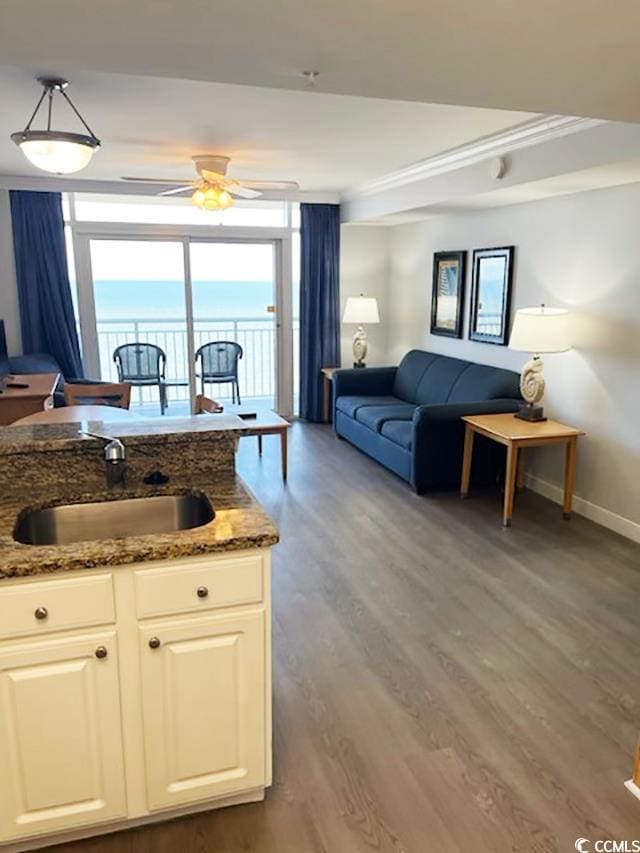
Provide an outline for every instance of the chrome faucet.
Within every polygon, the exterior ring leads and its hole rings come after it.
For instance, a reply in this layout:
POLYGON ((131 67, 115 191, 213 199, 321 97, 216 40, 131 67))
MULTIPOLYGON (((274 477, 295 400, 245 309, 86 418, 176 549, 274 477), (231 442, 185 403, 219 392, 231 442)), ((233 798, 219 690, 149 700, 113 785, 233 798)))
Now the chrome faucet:
POLYGON ((124 485, 124 481, 126 462, 126 453, 124 444, 119 439, 83 430, 79 430, 79 434, 85 436, 102 440, 106 442, 104 449, 105 471, 107 488, 111 488, 124 485))

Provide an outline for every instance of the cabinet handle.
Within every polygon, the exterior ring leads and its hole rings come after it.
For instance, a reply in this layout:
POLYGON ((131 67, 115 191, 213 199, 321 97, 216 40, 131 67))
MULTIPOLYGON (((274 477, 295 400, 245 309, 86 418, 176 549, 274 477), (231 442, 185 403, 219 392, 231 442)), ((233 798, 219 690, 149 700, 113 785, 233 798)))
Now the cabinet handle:
POLYGON ((201 586, 197 588, 197 596, 200 598, 206 598, 209 594, 208 588, 205 586, 201 586))
POLYGON ((35 609, 34 614, 36 619, 41 620, 45 620, 48 616, 48 611, 46 607, 40 606, 35 609))
POLYGON ((95 655, 97 659, 102 659, 106 658, 108 654, 108 649, 104 646, 98 646, 95 651, 95 655))
POLYGON ((160 642, 159 638, 155 637, 150 638, 150 639, 148 644, 151 649, 155 649, 159 648, 161 643, 160 642))

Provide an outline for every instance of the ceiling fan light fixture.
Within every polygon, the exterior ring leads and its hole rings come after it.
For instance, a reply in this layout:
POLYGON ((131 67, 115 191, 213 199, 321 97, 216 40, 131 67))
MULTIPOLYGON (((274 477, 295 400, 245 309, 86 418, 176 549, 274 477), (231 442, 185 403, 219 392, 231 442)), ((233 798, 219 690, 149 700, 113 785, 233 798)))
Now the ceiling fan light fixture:
POLYGON ((65 91, 68 81, 58 78, 37 78, 44 90, 24 130, 13 133, 10 138, 22 151, 27 159, 39 169, 56 174, 69 174, 79 171, 87 166, 96 150, 100 147, 100 141, 91 130, 65 91), (53 100, 56 92, 62 96, 87 130, 87 134, 51 130, 53 100), (47 125, 45 130, 32 130, 32 124, 45 98, 47 98, 47 125))
POLYGON ((233 205, 233 199, 230 193, 225 190, 219 192, 218 198, 218 202, 221 209, 227 209, 233 205))
POLYGON ((205 198, 205 194, 201 188, 196 189, 191 198, 192 202, 197 206, 202 207, 204 204, 205 198))
POLYGON ((233 199, 230 193, 211 184, 205 184, 196 188, 191 197, 192 202, 197 206, 203 209, 211 211, 221 210, 225 210, 233 205, 233 199))

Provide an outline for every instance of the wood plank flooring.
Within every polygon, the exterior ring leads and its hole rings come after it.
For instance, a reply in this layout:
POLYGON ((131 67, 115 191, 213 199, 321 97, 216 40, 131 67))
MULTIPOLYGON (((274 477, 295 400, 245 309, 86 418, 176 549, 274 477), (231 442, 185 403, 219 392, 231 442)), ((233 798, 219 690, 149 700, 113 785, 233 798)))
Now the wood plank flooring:
POLYGON ((264 803, 237 807, 55 848, 70 853, 239 853, 346 853, 375 850, 414 853, 539 853, 573 850, 575 838, 640 839, 640 804, 622 785, 632 772, 634 743, 640 731, 640 547, 578 517, 564 523, 560 508, 532 493, 519 496, 512 529, 501 529, 499 495, 476 495, 464 503, 454 494, 417 498, 405 484, 321 426, 295 424, 290 433, 289 483, 281 484, 278 438, 265 439, 262 461, 252 440, 241 441, 238 468, 281 529, 282 540, 273 553, 275 782, 264 803))

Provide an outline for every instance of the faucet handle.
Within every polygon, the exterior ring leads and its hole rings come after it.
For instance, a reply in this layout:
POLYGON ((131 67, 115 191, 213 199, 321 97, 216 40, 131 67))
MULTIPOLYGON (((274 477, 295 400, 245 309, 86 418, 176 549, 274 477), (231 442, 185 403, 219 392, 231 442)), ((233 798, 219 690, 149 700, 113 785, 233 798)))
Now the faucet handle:
POLYGON ((100 439, 106 442, 104 450, 105 461, 112 462, 124 461, 126 454, 124 444, 119 439, 79 429, 78 434, 88 437, 100 439))

